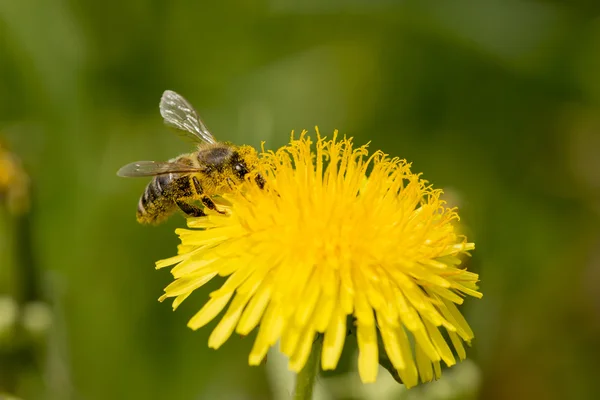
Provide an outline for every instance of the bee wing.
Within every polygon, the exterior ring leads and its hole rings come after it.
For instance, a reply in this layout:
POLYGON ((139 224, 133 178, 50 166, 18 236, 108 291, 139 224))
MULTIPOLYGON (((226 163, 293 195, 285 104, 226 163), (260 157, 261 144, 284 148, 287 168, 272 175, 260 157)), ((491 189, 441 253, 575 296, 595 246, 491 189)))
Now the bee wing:
POLYGON ((178 130, 183 136, 191 139, 196 142, 204 142, 212 144, 217 142, 198 115, 196 111, 188 101, 176 92, 167 89, 162 96, 160 104, 160 112, 164 120, 165 124, 178 130))
POLYGON ((117 175, 123 177, 139 177, 154 176, 172 173, 189 173, 202 171, 201 169, 181 163, 171 162, 140 161, 139 161, 125 165, 118 170, 117 175))

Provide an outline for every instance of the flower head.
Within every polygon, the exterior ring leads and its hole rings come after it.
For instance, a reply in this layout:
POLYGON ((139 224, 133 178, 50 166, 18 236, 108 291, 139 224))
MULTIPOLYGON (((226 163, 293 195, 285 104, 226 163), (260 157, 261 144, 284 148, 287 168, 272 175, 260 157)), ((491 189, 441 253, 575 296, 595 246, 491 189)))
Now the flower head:
POLYGON ((0 141, 0 205, 5 205, 10 213, 17 215, 26 212, 29 207, 29 178, 23 167, 19 158, 9 151, 7 147, 0 141))
POLYGON ((455 305, 462 303, 464 295, 482 297, 475 286, 479 276, 459 267, 461 255, 475 247, 456 233, 454 223, 458 218, 456 210, 444 207, 440 190, 434 189, 410 170, 410 164, 379 152, 369 156, 366 145, 355 149, 350 138, 327 140, 319 136, 315 144, 304 134, 276 152, 262 152, 260 172, 268 183, 263 190, 251 184, 226 199, 231 203, 228 215, 212 215, 188 220, 189 229, 176 230, 181 239, 178 256, 157 263, 158 268, 176 264, 171 271, 176 280, 167 287, 163 298, 174 297, 175 308, 195 290, 218 275, 228 278, 220 288, 210 294, 210 300, 187 324, 195 330, 212 320, 228 305, 227 310, 209 338, 210 348, 219 348, 234 331, 244 336, 260 326, 248 361, 252 365, 260 364, 269 349, 279 340, 281 351, 290 357, 289 368, 297 372, 304 366, 316 335, 324 334, 321 362, 322 369, 335 369, 349 329, 356 330, 359 350, 359 372, 363 382, 373 382, 377 376, 379 352, 384 351, 407 387, 440 375, 440 361, 452 366, 457 360, 441 332, 446 331, 458 358, 465 359, 464 343, 473 339, 473 333, 455 305), (348 315, 353 317, 355 326, 347 326, 348 315), (384 349, 378 347, 378 334, 384 349))

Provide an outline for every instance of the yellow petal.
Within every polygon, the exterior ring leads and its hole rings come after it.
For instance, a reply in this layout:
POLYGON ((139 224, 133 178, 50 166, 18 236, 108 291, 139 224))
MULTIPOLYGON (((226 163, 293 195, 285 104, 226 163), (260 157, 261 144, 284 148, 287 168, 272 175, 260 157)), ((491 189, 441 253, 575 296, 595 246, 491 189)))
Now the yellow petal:
POLYGON ((313 342, 315 339, 315 332, 313 327, 310 324, 305 330, 305 331, 300 337, 298 344, 294 353, 290 358, 289 362, 288 367, 291 371, 299 372, 304 366, 310 355, 312 348, 313 342))
POLYGON ((346 315, 339 309, 335 309, 329 324, 325 332, 321 360, 323 370, 332 370, 336 368, 338 362, 342 352, 343 346, 347 332, 346 329, 346 315))
POLYGON ((399 340, 396 334, 396 330, 394 327, 388 326, 384 319, 378 317, 378 322, 381 335, 384 345, 386 353, 392 364, 396 369, 406 369, 406 364, 404 359, 402 355, 402 351, 400 347, 399 340))
POLYGON ((416 359, 419 373, 422 382, 428 382, 432 381, 433 377, 433 372, 432 363, 430 359, 425 353, 420 346, 417 346, 415 350, 416 354, 416 359))
POLYGON ((182 278, 176 280, 165 288, 165 290, 167 297, 173 297, 188 293, 202 286, 211 280, 216 275, 216 271, 211 273, 204 273, 199 275, 182 278))
POLYGON ((258 324, 270 300, 271 291, 271 287, 268 283, 264 283, 250 301, 243 313, 236 329, 237 333, 244 335, 249 334, 258 324))
POLYGON ((413 356, 409 340, 405 331, 403 328, 399 328, 396 332, 398 338, 398 342, 402 355, 403 361, 404 359, 405 368, 398 369, 398 372, 405 386, 408 388, 412 387, 418 384, 419 377, 418 372, 413 356))
POLYGON ((430 339, 424 326, 421 327, 421 328, 412 332, 415 338, 416 342, 416 346, 419 346, 424 352, 430 360, 435 361, 439 361, 440 357, 432 343, 430 339))
POLYGON ((437 327, 430 323, 429 321, 425 320, 424 323, 426 327, 432 342, 437 352, 440 356, 447 366, 453 366, 456 362, 451 350, 437 327))
POLYGON ((248 301, 250 296, 249 294, 242 294, 244 295, 237 294, 234 298, 226 313, 213 331, 209 338, 209 347, 216 349, 220 347, 232 334, 244 308, 248 301))
POLYGON ((192 292, 188 292, 188 293, 183 294, 176 297, 172 304, 173 310, 176 310, 179 306, 192 292))
POLYGON ((359 322, 357 329, 357 337, 359 352, 358 367, 360 376, 363 383, 371 383, 376 381, 379 365, 378 356, 377 335, 374 324, 363 325, 359 322))
POLYGON ((259 365, 266 355, 269 348, 274 342, 271 338, 276 337, 280 334, 280 329, 284 329, 281 323, 280 307, 272 302, 267 307, 263 320, 259 328, 259 331, 253 347, 249 356, 249 365, 259 365))
POLYGON ((293 355, 297 347, 300 337, 301 333, 301 328, 291 323, 286 329, 282 335, 281 342, 281 352, 289 357, 293 355))
POLYGON ((447 300, 443 299, 443 303, 453 319, 453 324, 457 329, 457 333, 466 341, 470 341, 474 336, 473 332, 465 319, 453 303, 447 300))
POLYGON ((461 340, 458 335, 454 332, 449 331, 448 333, 452 343, 457 353, 460 360, 464 360, 466 357, 466 353, 463 345, 461 340))
POLYGON ((194 330, 198 329, 205 325, 217 316, 223 309, 226 306, 233 294, 234 293, 230 293, 220 297, 214 297, 209 300, 200 311, 199 311, 192 317, 188 323, 188 327, 194 330))

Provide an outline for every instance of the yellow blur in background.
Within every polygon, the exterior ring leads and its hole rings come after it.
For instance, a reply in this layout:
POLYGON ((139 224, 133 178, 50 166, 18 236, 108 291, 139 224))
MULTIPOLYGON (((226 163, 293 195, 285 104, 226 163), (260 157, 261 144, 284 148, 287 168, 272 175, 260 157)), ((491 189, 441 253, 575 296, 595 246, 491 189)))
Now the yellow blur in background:
POLYGON ((165 160, 192 149, 163 126, 157 104, 164 89, 176 90, 193 103, 217 139, 274 149, 286 143, 292 132, 319 126, 321 133, 339 132, 406 160, 437 188, 444 188, 450 205, 459 207, 463 232, 478 245, 467 267, 480 275, 483 300, 468 299, 461 308, 476 335, 466 361, 443 373, 442 380, 406 391, 382 371, 376 385, 361 385, 356 375, 356 348, 346 347, 338 370, 318 378, 316 391, 319 399, 588 399, 600 396, 597 380, 600 321, 600 4, 585 0, 569 2, 463 1, 452 2, 369 0, 296 1, 280 0, 215 2, 201 1, 35 1, 0 1, 0 138, 27 173, 30 207, 25 215, 10 211, 3 199, 0 214, 0 391, 24 399, 286 399, 292 378, 276 351, 261 367, 249 367, 246 359, 254 338, 233 337, 217 352, 206 347, 212 326, 193 333, 185 324, 220 281, 195 292, 174 314, 170 305, 156 301, 171 279, 167 271, 154 271, 154 262, 174 254, 178 240, 172 230, 185 224, 179 215, 158 227, 139 226, 135 220, 136 204, 148 181, 118 179, 115 173, 120 166, 139 159, 165 160))

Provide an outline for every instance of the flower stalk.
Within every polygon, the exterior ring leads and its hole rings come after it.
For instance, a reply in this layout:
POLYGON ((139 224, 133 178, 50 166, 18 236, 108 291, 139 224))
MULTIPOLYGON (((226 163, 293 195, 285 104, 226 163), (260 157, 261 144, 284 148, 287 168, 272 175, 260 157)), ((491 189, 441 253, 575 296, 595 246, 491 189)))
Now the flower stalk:
POLYGON ((293 400, 312 400, 315 381, 320 369, 319 367, 321 355, 322 343, 322 335, 317 335, 313 343, 311 352, 309 358, 301 371, 297 374, 296 379, 295 390, 293 400))

